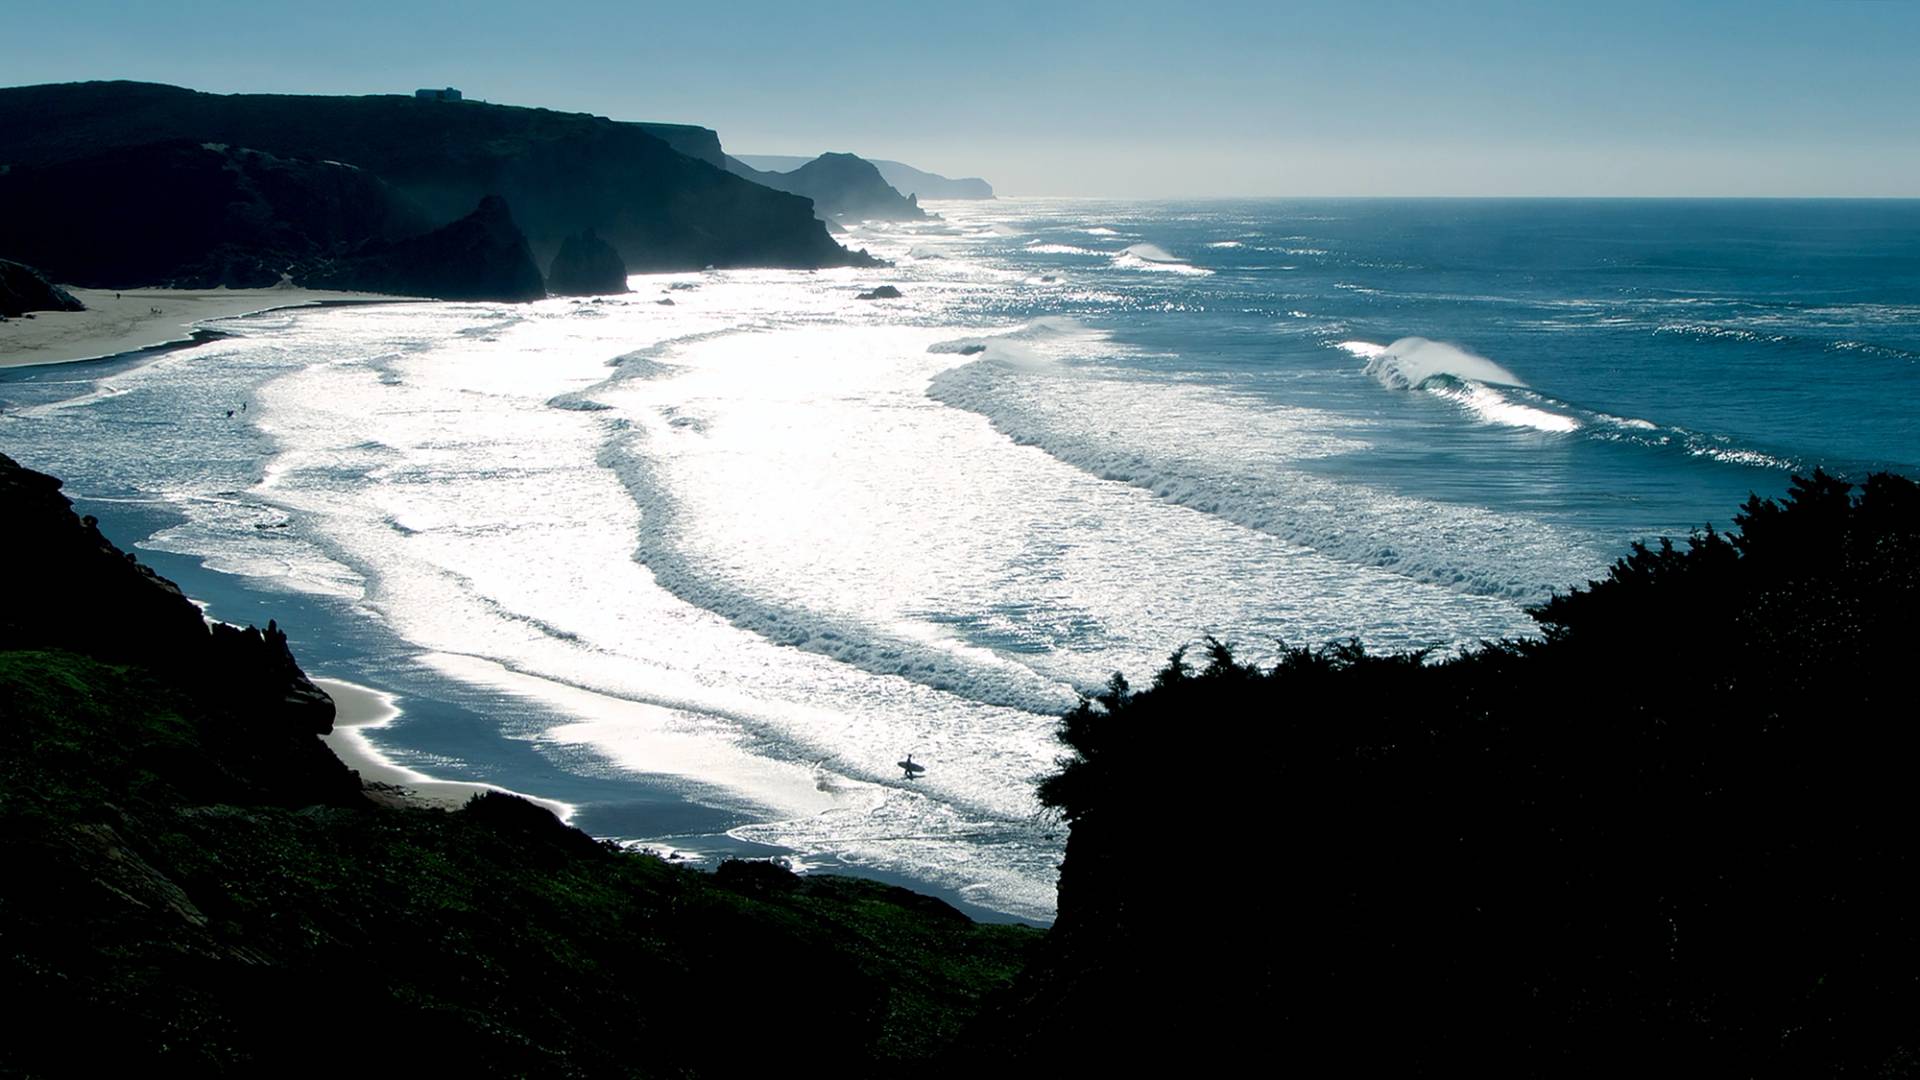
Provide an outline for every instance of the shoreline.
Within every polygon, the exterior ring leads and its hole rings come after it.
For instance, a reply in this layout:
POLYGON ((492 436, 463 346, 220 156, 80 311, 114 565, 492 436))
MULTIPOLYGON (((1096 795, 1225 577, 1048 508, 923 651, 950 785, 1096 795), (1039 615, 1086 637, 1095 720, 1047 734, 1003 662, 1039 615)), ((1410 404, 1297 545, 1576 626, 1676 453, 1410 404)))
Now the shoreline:
POLYGON ((359 775, 368 799, 386 806, 457 810, 474 796, 490 791, 516 795, 553 812, 563 822, 569 822, 578 809, 567 803, 512 791, 492 784, 436 779, 391 761, 378 748, 366 733, 387 727, 402 715, 393 695, 365 686, 334 678, 314 677, 310 680, 333 699, 336 709, 332 732, 319 737, 345 765, 359 775))
POLYGON ((88 309, 80 312, 37 312, 0 323, 0 369, 44 366, 114 359, 128 354, 193 346, 221 335, 201 325, 213 320, 243 317, 281 309, 367 303, 418 302, 415 297, 283 287, 235 290, 222 287, 208 290, 148 289, 69 289, 88 309))
MULTIPOLYGON (((793 849, 730 835, 735 827, 764 820, 761 813, 744 812, 737 798, 689 777, 630 772, 580 744, 577 749, 615 766, 619 776, 604 775, 599 768, 556 767, 531 741, 496 727, 503 716, 556 728, 573 724, 577 735, 595 719, 534 695, 501 694, 499 686, 478 685, 431 666, 390 683, 385 643, 373 644, 378 626, 361 622, 328 598, 272 588, 248 577, 212 569, 198 556, 140 549, 140 559, 181 585, 209 617, 247 626, 273 613, 290 629, 303 664, 337 703, 336 730, 321 739, 359 779, 369 800, 388 807, 457 809, 475 794, 493 789, 534 801, 585 833, 697 866, 712 866, 727 858, 794 858, 793 849), (394 736, 374 734, 391 727, 411 752, 462 763, 459 771, 518 777, 513 788, 482 781, 441 779, 401 764, 378 745, 394 736)), ((825 855, 805 860, 805 871, 876 880, 938 898, 979 922, 1047 925, 1050 916, 981 905, 965 889, 905 872, 884 870, 825 855)), ((75 504, 99 516, 110 535, 123 535, 133 550, 175 516, 150 502, 97 501, 80 494, 75 504)), ((99 360, 130 360, 153 350, 136 349, 99 360)))

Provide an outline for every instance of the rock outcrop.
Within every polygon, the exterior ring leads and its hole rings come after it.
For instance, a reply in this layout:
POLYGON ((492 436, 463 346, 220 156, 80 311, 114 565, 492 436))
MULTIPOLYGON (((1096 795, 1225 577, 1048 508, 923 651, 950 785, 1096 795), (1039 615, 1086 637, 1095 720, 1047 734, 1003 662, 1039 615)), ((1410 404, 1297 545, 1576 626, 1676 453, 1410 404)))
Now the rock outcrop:
POLYGON ((903 196, 886 182, 872 164, 850 153, 826 153, 789 172, 766 172, 754 169, 737 159, 728 158, 728 167, 736 174, 764 186, 803 196, 812 200, 816 214, 824 218, 892 220, 920 220, 927 216, 913 197, 903 196))
POLYGON ((814 267, 873 264, 833 242, 801 199, 748 182, 710 163, 703 129, 684 129, 673 137, 700 157, 686 156, 641 125, 587 115, 465 101, 456 106, 398 96, 337 97, 251 94, 215 95, 155 83, 95 82, 0 89, 0 160, 19 170, 73 161, 113 149, 172 139, 248 147, 284 158, 350 164, 383 181, 425 212, 427 227, 450 224, 490 194, 506 198, 538 259, 550 260, 566 237, 591 225, 635 270, 684 270, 711 267, 814 267))
POLYGON ((616 250, 598 237, 593 229, 567 237, 552 262, 547 277, 547 290, 553 296, 586 296, 624 293, 629 291, 626 266, 616 250))
POLYGON ((0 650, 61 648, 106 662, 164 669, 211 707, 246 715, 254 725, 247 735, 311 765, 308 787, 350 792, 344 769, 330 769, 312 752, 327 753, 316 741, 303 751, 296 737, 331 730, 334 704, 295 664, 284 635, 272 621, 264 630, 209 623, 178 587, 102 537, 93 518, 76 516, 57 479, 26 468, 0 454, 0 563, 9 575, 7 602, 0 606, 0 650))
POLYGON ((31 312, 46 311, 85 311, 84 305, 67 291, 52 283, 39 270, 21 263, 0 258, 0 316, 13 317, 31 312))
POLYGON ((539 299, 547 295, 542 277, 504 199, 488 195, 470 215, 432 232, 400 241, 370 243, 345 256, 295 272, 295 280, 304 285, 457 300, 514 302, 539 299))
POLYGON ((862 300, 887 300, 900 299, 904 296, 899 289, 890 285, 884 285, 858 294, 856 298, 862 300))

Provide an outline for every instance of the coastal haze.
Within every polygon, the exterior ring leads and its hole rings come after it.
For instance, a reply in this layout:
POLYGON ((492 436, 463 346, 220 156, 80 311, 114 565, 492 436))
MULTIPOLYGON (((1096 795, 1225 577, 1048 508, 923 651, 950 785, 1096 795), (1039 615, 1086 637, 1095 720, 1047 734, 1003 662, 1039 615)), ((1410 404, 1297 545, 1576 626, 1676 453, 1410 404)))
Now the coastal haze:
MULTIPOLYGON (((0 58, 0 504, 20 601, 0 616, 0 704, 18 715, 0 807, 26 941, 10 972, 48 1014, 109 1002, 130 1017, 127 1057, 212 1072, 278 1060, 284 1029, 378 965, 369 1043, 446 1049, 461 1068, 594 1074, 769 1070, 801 1038, 845 1046, 847 1072, 1078 1069, 1082 1044, 1176 1054, 1187 1071, 1222 1071, 1270 1029, 1344 1056, 1386 1016, 1406 1033, 1376 1061, 1530 1074, 1618 1057, 1817 1074, 1910 1067, 1916 928, 1898 771, 1912 756, 1895 672, 1920 574, 1920 157, 1920 6, 1882 3, 1640 5, 1574 12, 1519 5, 970 5, 912 12, 859 5, 343 5, 282 13, 218 0, 183 12, 87 2, 13 13, 0 58), (740 987, 783 983, 799 1033, 734 1041, 740 987)), ((0 1062, 42 1072, 67 1052, 50 1038, 0 1062)))
POLYGON ((1911 3, 1622 3, 1569 11, 1504 0, 1442 7, 1405 3, 1280 5, 1226 0, 1169 11, 1155 5, 976 3, 883 13, 861 3, 689 5, 587 2, 538 11, 508 0, 400 5, 357 1, 262 17, 257 4, 215 0, 183 10, 90 1, 12 10, 0 53, 0 77, 12 84, 138 78, 221 92, 363 94, 452 85, 486 100, 634 120, 697 123, 722 132, 730 152, 810 157, 831 149, 906 163, 950 177, 983 176, 1005 194, 1134 197, 1410 195, 1920 196, 1920 76, 1911 60, 1920 14, 1911 3))

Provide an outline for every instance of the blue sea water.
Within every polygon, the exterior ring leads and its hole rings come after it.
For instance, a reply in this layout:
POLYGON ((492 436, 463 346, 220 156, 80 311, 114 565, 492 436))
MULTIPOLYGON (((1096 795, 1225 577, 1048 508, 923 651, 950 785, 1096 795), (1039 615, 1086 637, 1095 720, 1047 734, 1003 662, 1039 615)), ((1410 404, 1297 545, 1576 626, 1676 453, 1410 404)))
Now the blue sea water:
MULTIPOLYGON (((1143 679, 1175 648, 1213 633, 1252 656, 1355 634, 1378 648, 1450 647, 1531 631, 1526 605, 1597 575, 1633 541, 1728 522, 1748 494, 1780 495, 1794 472, 1920 471, 1920 203, 1856 201, 1215 201, 1176 203, 1006 199, 941 205, 929 222, 856 225, 847 239, 893 261, 890 269, 635 276, 630 297, 520 305, 420 304, 285 311, 219 324, 230 336, 186 351, 0 374, 0 450, 68 480, 68 491, 224 618, 258 621, 281 611, 308 669, 397 693, 404 715, 375 740, 399 764, 569 802, 590 832, 701 856, 747 849, 917 882, 985 910, 1046 918, 1061 835, 1032 802, 1032 784, 1054 761, 1053 719, 1114 669, 1143 679), (908 751, 930 771, 908 782, 892 764, 908 751), (878 283, 901 288, 899 301, 857 299, 878 283)), ((1269 823, 1210 821, 1169 777, 1169 812, 1196 814, 1196 856, 1260 843, 1269 823)))
POLYGON ((1620 540, 1724 519, 1748 490, 1776 491, 1788 470, 1913 470, 1919 462, 1920 204, 1907 201, 1631 200, 1368 200, 1111 205, 1095 215, 1073 202, 1019 219, 1027 235, 1007 238, 1003 255, 1074 280, 1099 281, 1099 292, 1026 309, 1083 317, 1143 351, 1139 367, 1247 389, 1278 402, 1314 405, 1378 423, 1367 451, 1322 462, 1315 471, 1465 503, 1514 509, 1620 540), (1502 399, 1579 424, 1569 436, 1527 414, 1485 415, 1452 400, 1454 385, 1424 384, 1439 395, 1386 394, 1339 345, 1350 340, 1386 345, 1411 336, 1449 343, 1505 367, 1526 389, 1498 388, 1502 399), (1142 242, 1207 275, 1168 273, 1113 286, 1111 250, 1142 242))

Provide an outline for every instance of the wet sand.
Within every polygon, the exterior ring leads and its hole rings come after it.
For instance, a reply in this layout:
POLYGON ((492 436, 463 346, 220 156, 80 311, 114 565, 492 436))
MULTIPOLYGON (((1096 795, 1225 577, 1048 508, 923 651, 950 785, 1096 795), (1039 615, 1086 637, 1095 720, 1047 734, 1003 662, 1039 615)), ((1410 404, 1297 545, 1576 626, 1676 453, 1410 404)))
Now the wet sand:
MULTIPOLYGON (((436 780, 388 760, 368 737, 368 732, 383 728, 401 714, 388 696, 366 687, 333 679, 317 678, 312 681, 332 697, 337 708, 333 732, 321 738, 342 762, 359 774, 372 800, 391 805, 457 809, 476 793, 505 790, 486 784, 436 780)), ((564 803, 522 795, 552 811, 564 821, 571 817, 575 809, 564 803)))
POLYGON ((376 294, 287 288, 186 290, 163 289, 115 290, 69 289, 88 309, 81 312, 38 312, 0 322, 0 368, 91 360, 158 346, 191 343, 201 322, 277 309, 328 303, 390 302, 407 299, 376 294))

